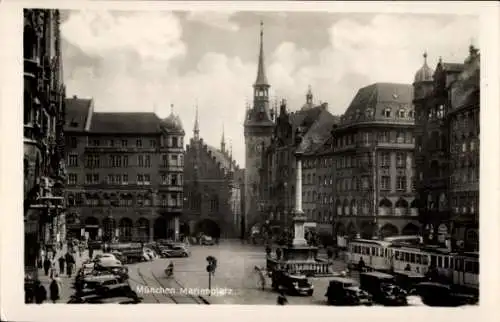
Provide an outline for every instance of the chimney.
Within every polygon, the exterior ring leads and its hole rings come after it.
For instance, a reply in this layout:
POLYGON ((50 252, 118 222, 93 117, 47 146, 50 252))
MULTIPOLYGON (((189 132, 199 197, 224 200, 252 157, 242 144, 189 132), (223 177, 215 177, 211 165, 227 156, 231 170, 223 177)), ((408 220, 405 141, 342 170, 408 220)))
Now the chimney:
POLYGON ((73 99, 77 99, 77 95, 73 95, 73 99))

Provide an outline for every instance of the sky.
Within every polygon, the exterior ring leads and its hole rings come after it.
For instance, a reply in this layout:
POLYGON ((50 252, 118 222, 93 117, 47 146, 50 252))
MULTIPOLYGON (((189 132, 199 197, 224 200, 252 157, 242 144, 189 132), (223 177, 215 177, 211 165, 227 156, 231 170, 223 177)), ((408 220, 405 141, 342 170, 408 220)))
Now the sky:
POLYGON ((462 62, 467 57, 469 44, 478 45, 479 23, 477 17, 458 15, 376 14, 356 13, 291 12, 115 11, 80 11, 63 11, 62 37, 64 76, 68 95, 94 99, 95 111, 118 112, 153 111, 163 118, 171 114, 171 103, 175 114, 180 115, 186 134, 185 143, 192 137, 196 104, 199 110, 200 134, 208 144, 219 148, 223 127, 227 145, 232 145, 233 157, 244 168, 244 146, 243 125, 246 104, 252 102, 252 87, 257 73, 260 21, 264 23, 264 52, 267 76, 271 86, 271 97, 273 101, 286 98, 289 111, 298 110, 304 103, 307 89, 310 84, 316 102, 328 102, 330 113, 343 114, 359 88, 378 82, 412 83, 415 73, 423 64, 423 53, 427 50, 429 67, 434 68, 440 56, 446 62, 462 62))

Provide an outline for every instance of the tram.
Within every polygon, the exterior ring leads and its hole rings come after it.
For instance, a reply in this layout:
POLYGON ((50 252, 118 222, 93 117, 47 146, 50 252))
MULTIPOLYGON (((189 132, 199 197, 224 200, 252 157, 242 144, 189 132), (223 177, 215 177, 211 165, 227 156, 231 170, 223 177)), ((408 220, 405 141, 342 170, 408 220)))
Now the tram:
POLYGON ((419 245, 420 236, 396 236, 387 238, 383 240, 355 239, 349 243, 348 248, 347 264, 352 267, 358 264, 362 258, 366 267, 370 269, 385 272, 398 273, 415 276, 425 276, 431 269, 441 278, 448 281, 453 284, 475 289, 479 289, 479 256, 477 252, 473 253, 463 253, 451 252, 447 249, 443 248, 424 246, 419 245))

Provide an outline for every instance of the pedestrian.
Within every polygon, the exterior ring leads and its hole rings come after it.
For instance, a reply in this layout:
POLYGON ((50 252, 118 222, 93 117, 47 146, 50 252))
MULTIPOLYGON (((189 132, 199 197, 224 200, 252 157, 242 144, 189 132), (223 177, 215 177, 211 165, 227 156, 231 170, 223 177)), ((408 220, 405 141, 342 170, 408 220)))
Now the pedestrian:
POLYGON ((47 255, 44 260, 43 265, 44 271, 46 276, 50 275, 49 274, 49 270, 51 267, 51 262, 47 255))
POLYGON ((73 255, 68 252, 67 252, 65 256, 66 265, 66 269, 68 277, 71 277, 74 263, 75 263, 75 259, 74 259, 73 255))
POLYGON ((284 291, 280 291, 280 295, 279 293, 277 300, 277 305, 284 305, 288 304, 288 301, 285 296, 283 292, 284 291))
POLYGON ((54 277, 53 277, 49 287, 50 294, 50 298, 53 303, 56 303, 60 298, 60 291, 61 287, 60 286, 60 282, 57 280, 59 279, 57 274, 56 273, 54 277))
POLYGON ((36 280, 35 283, 35 303, 38 304, 42 304, 47 298, 47 292, 44 286, 43 286, 39 280, 36 280))
POLYGON ((61 275, 64 274, 65 266, 65 259, 63 255, 61 255, 58 260, 59 264, 59 271, 61 275))
POLYGON ((94 250, 90 245, 88 249, 89 253, 89 259, 91 259, 92 261, 93 256, 93 252, 94 250))

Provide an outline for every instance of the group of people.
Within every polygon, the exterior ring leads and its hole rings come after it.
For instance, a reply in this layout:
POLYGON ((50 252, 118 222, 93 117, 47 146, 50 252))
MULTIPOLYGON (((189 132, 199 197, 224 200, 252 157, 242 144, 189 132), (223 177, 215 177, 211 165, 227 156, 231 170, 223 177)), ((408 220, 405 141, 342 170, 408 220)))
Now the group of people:
MULTIPOLYGON (((56 259, 56 252, 51 249, 46 252, 43 248, 40 252, 40 257, 37 265, 39 269, 43 269, 44 275, 50 277, 49 291, 47 295, 47 290, 39 279, 33 281, 29 278, 26 278, 25 285, 25 303, 31 303, 42 304, 48 299, 54 303, 55 303, 61 298, 62 284, 60 277, 65 274, 69 277, 71 277, 76 263, 75 258, 72 252, 79 253, 79 249, 75 250, 71 245, 68 245, 68 251, 63 255, 56 259), (57 263, 59 267, 59 271, 57 268, 57 263)), ((62 249, 61 245, 57 245, 56 249, 61 250, 62 249)))

